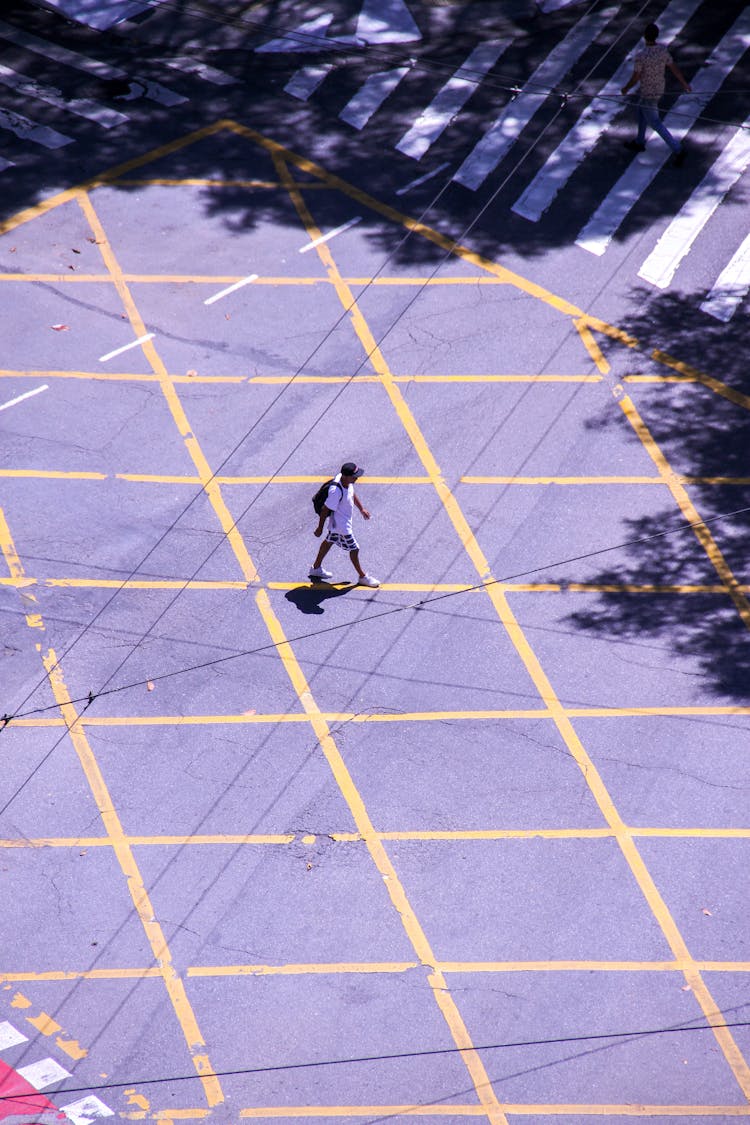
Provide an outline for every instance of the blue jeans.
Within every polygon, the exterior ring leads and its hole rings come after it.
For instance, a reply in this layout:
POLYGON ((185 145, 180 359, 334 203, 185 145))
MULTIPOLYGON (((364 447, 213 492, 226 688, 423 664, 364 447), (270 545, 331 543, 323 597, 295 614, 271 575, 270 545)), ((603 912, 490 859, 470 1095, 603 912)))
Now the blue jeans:
POLYGON ((641 98, 638 104, 638 126, 637 143, 645 144, 646 130, 648 126, 661 137, 675 154, 679 152, 681 147, 663 123, 659 114, 657 98, 641 98))

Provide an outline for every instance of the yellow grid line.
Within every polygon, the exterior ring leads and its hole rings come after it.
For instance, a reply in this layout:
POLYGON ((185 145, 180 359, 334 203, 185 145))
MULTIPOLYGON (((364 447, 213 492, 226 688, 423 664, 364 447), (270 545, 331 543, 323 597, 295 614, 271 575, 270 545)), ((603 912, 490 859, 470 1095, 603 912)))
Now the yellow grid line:
MULTIPOLYGON (((666 485, 665 476, 616 476, 517 476, 462 476, 458 483, 475 486, 493 485, 512 486, 555 486, 666 485)), ((95 471, 18 468, 1 468, 0 478, 17 479, 48 479, 93 481, 120 480, 133 483, 176 484, 195 486, 201 483, 200 477, 184 474, 132 473, 121 472, 109 474, 95 471)), ((326 478, 314 475, 235 475, 217 474, 215 478, 220 485, 277 485, 321 483, 326 478)), ((672 472, 669 479, 678 484, 690 486, 750 486, 750 477, 734 476, 690 476, 672 472)), ((394 486, 433 485, 429 478, 417 476, 392 476, 374 475, 367 478, 368 486, 389 485, 394 486)))
MULTIPOLYGON (((694 965, 702 972, 750 973, 750 961, 696 961, 692 963, 677 960, 649 961, 583 960, 503 961, 447 961, 435 960, 435 971, 446 974, 551 973, 588 972, 601 973, 683 973, 694 965)), ((214 978, 255 976, 386 975, 400 975, 421 966, 417 960, 406 962, 318 962, 275 964, 265 963, 188 966, 184 971, 187 978, 214 978)), ((40 971, 0 971, 0 983, 59 983, 79 980, 100 981, 156 979, 162 976, 160 968, 149 966, 131 966, 83 970, 65 969, 40 971)))
MULTIPOLYGON (((480 1056, 475 1050, 470 1035, 444 977, 434 966, 436 958, 385 848, 377 836, 366 808, 331 733, 329 725, 322 717, 291 646, 285 643, 285 636, 265 590, 259 590, 256 601, 272 637, 279 645, 279 654, 302 706, 310 714, 319 743, 378 871, 383 876, 388 893, 420 962, 430 969, 428 981, 434 999, 445 1021, 471 1079, 477 1097, 491 1125, 507 1125, 507 1120, 497 1099, 480 1056)), ((322 233, 314 222, 280 152, 274 151, 272 155, 280 178, 287 184, 290 198, 311 241, 318 241, 316 251, 361 340, 360 314, 348 287, 343 285, 327 244, 320 241, 322 233)), ((369 347, 365 346, 365 352, 376 373, 380 373, 378 363, 369 347)))
MULTIPOLYGON (((306 712, 262 713, 251 712, 234 714, 186 715, 182 714, 141 716, 92 716, 82 713, 78 722, 84 726, 166 726, 195 725, 307 723, 310 717, 306 712)), ((476 720, 552 719, 552 714, 547 707, 513 710, 462 710, 415 712, 320 712, 327 722, 353 723, 444 722, 448 720, 476 720)), ((750 705, 735 705, 671 706, 643 707, 562 707, 561 711, 569 718, 709 717, 750 715, 750 705)), ((23 728, 60 727, 65 725, 61 718, 27 718, 9 718, 7 725, 23 728)))
MULTIPOLYGON (((405 1116, 484 1116, 482 1106, 450 1102, 450 1104, 405 1104, 286 1106, 268 1106, 246 1107, 238 1111, 241 1119, 265 1118, 284 1119, 304 1119, 326 1117, 369 1117, 377 1120, 405 1116)), ((718 1116, 741 1117, 750 1116, 750 1107, 734 1105, 683 1104, 679 1105, 639 1104, 545 1103, 507 1103, 508 1112, 515 1115, 534 1116, 560 1116, 564 1115, 646 1117, 671 1116, 718 1116)), ((148 1114, 137 1112, 119 1114, 123 1120, 143 1120, 147 1117, 164 1125, 171 1125, 172 1121, 204 1120, 208 1112, 197 1108, 177 1111, 171 1109, 155 1110, 148 1114)))
MULTIPOLYGON (((41 642, 36 645, 52 691, 100 815, 104 827, 127 885, 127 889, 158 968, 159 976, 163 982, 188 1047, 193 1064, 201 1080, 209 1105, 214 1105, 223 1099, 218 1082, 208 1074, 213 1070, 204 1050, 205 1044, 187 996, 183 982, 174 966, 167 941, 156 916, 139 869, 84 729, 78 723, 79 715, 71 700, 57 657, 52 647, 43 652, 41 642)), ((22 573, 22 564, 4 515, 0 508, 0 548, 11 573, 22 573)), ((46 630, 41 616, 35 609, 34 595, 19 592, 28 625, 43 634, 46 630)))
MULTIPOLYGON (((592 1113, 607 1112, 614 1110, 621 1112, 621 1107, 615 1107, 609 1106, 603 1107, 593 1106, 589 1107, 581 1106, 572 1106, 564 1107, 556 1106, 551 1108, 544 1106, 513 1106, 512 1112, 536 1112, 542 1110, 545 1112, 554 1112, 559 1113, 571 1111, 579 1112, 583 1111, 592 1113)), ((656 1107, 659 1112, 677 1113, 688 1112, 694 1113, 696 1110, 700 1112, 717 1112, 717 1109, 726 1113, 727 1107, 673 1107, 656 1107)), ((597 709, 596 715, 631 714, 657 713, 654 709, 597 709)), ((460 1107, 453 1106, 444 1108, 446 1113, 450 1108, 450 1112, 454 1112, 458 1109, 465 1109, 472 1114, 481 1114, 485 1111, 480 1107, 473 1106, 465 1107, 460 1107)), ((270 1111, 270 1115, 277 1115, 286 1116, 289 1111, 289 1107, 275 1107, 271 1107, 270 1111)), ((732 1114, 741 1115, 746 1115, 748 1112, 748 1107, 728 1107, 732 1114)), ((701 376, 701 373, 695 373, 684 378, 686 382, 688 378, 692 381, 706 382, 706 377, 701 376)), ((708 963, 693 961, 688 962, 693 967, 706 967, 716 965, 724 965, 724 963, 708 963)), ((314 1115, 319 1111, 313 1107, 302 1107, 303 1111, 301 1116, 314 1115)), ((706 712, 702 709, 682 709, 686 712, 692 713, 718 713, 714 710, 708 708, 706 712)), ((719 713, 732 714, 746 713, 748 709, 729 709, 718 712, 719 713)), ((590 714, 594 712, 594 709, 579 709, 577 712, 571 711, 565 712, 569 715, 576 714, 590 714)), ((320 1107, 321 1114, 330 1110, 337 1112, 340 1110, 346 1110, 348 1107, 320 1107)), ((265 1112, 254 1108, 253 1110, 243 1111, 243 1115, 258 1116, 265 1112)), ((645 1113, 648 1107, 629 1107, 631 1112, 638 1114, 645 1113)), ((397 720, 402 717, 396 716, 392 716, 381 717, 371 717, 374 722, 379 718, 388 720, 393 719, 397 720)), ((435 1112, 434 1107, 420 1107, 419 1112, 435 1112)), ((672 713, 673 710, 657 709, 659 714, 672 713)), ((391 378, 393 383, 407 381, 403 377, 399 379, 391 378)), ((715 387, 711 387, 718 393, 724 393, 724 390, 732 390, 727 388, 722 390, 715 387)), ((683 478, 679 483, 694 483, 688 478, 683 478)), ((197 1115, 205 1116, 205 1111, 195 1111, 197 1115)), ((727 479, 718 478, 714 478, 716 481, 727 482, 727 479)), ((479 381, 485 377, 467 377, 479 381)), ((530 377, 518 376, 518 380, 525 380, 530 377)), ((660 829, 653 831, 664 832, 671 832, 671 830, 664 830, 660 829)), ((599 323, 592 320, 590 323, 599 327, 599 323)), ((744 589, 735 583, 735 590, 744 589)), ((246 589, 247 583, 237 584, 246 589)), ((736 478, 738 482, 745 483, 742 478, 736 478)), ((422 283, 419 279, 415 279, 414 283, 422 283)), ((646 833, 650 830, 640 830, 639 832, 646 833)), ((454 970, 446 969, 446 971, 465 971, 463 970, 454 970)), ((306 189, 312 185, 306 185, 302 185, 306 189)), ((447 377, 446 381, 450 380, 454 377, 447 377)), ((509 377, 496 377, 499 379, 504 379, 509 377)), ((635 834, 639 834, 635 830, 631 830, 635 834)), ((476 279, 467 279, 472 281, 476 282, 476 279)), ((169 1111, 173 1116, 175 1111, 169 1111)), ((725 397, 731 397, 728 393, 725 397)), ((302 716, 303 720, 308 716, 302 716)), ((380 838, 386 838, 385 834, 380 838)), ((512 1107, 508 1106, 509 1112, 512 1107)), ((216 381, 207 379, 205 381, 216 381)), ((712 381, 718 384, 717 380, 712 381)), ((493 279, 497 284, 497 279, 493 279)), ((130 378, 128 375, 124 378, 130 378)), ((181 1112, 178 1116, 182 1116, 181 1112)), ((381 1109, 385 1107, 378 1107, 381 1109)))
MULTIPOLYGON (((156 579, 127 578, 123 579, 109 579, 94 577, 54 577, 38 578, 25 576, 0 577, 0 586, 23 588, 34 586, 49 588, 113 589, 122 590, 245 591, 253 584, 244 580, 156 579)), ((556 583, 552 582, 520 583, 495 580, 495 585, 507 593, 568 593, 591 594, 611 593, 653 595, 714 595, 731 596, 731 591, 723 584, 654 584, 575 582, 556 583)), ((482 593, 485 586, 460 583, 429 583, 383 582, 380 588, 386 591, 412 593, 482 593)), ((269 590, 292 590, 313 585, 306 581, 270 581, 262 584, 269 590)), ((356 587, 354 580, 330 584, 338 588, 356 587)), ((750 593, 750 585, 737 582, 736 589, 742 594, 750 593)))
MULTIPOLYGON (((613 828, 565 828, 456 829, 452 830, 373 830, 372 835, 381 841, 454 842, 498 840, 572 840, 617 839, 613 828)), ((151 846, 284 846, 293 843, 314 844, 320 837, 295 834, 272 836, 231 834, 177 834, 123 834, 124 840, 132 847, 151 846)), ((626 826, 629 835, 636 838, 703 839, 750 839, 750 828, 676 826, 672 827, 626 826)), ((113 846, 109 837, 32 837, 0 838, 0 848, 11 850, 53 848, 107 848, 113 846)), ((324 837, 335 842, 361 843, 364 839, 360 832, 329 832, 324 837)))
MULTIPOLYGON (((557 728, 578 765, 604 817, 616 833, 617 842, 667 942, 678 960, 692 966, 683 973, 744 1096, 750 1100, 750 1069, 730 1032, 722 1026, 725 1022, 709 990, 692 961, 687 946, 592 761, 576 733, 534 651, 513 612, 504 592, 491 583, 486 589, 495 610, 542 699, 552 713, 557 728)), ((490 568, 460 507, 444 479, 438 465, 400 389, 394 383, 386 361, 352 293, 339 273, 329 245, 324 243, 315 248, 324 266, 336 281, 336 291, 372 365, 381 376, 384 387, 421 462, 434 482, 435 488, 456 531, 482 582, 492 579, 490 568)), ((408 228, 420 231, 437 244, 513 282, 524 291, 539 298, 566 315, 576 317, 576 326, 603 328, 602 323, 584 315, 571 304, 442 237, 392 212, 408 228)), ((727 567, 710 548, 713 541, 699 529, 695 532, 731 593, 736 606, 745 620, 741 594, 733 588, 726 575, 727 567)), ((319 237, 318 229, 299 193, 291 189, 290 194, 312 240, 319 237)), ((281 146, 256 136, 275 157, 278 165, 281 159, 281 146)), ((632 424, 634 408, 627 399, 620 404, 632 424)), ((283 153, 299 166, 311 171, 312 163, 283 153)), ((681 498, 681 506, 699 518, 686 496, 681 498)), ((603 357, 599 365, 601 370, 608 369, 603 357)), ((355 188, 346 193, 362 196, 355 188)), ((662 472, 662 461, 656 460, 657 468, 662 472)), ((674 494, 679 487, 669 482, 674 494)), ((654 458, 654 445, 648 448, 654 458)), ((635 430, 643 441, 642 430, 635 430)))
MULTIPOLYGON (((233 384, 282 385, 290 383, 320 385, 349 383, 358 384, 376 384, 380 381, 376 375, 358 374, 352 377, 336 375, 268 375, 241 376, 217 375, 206 376, 172 373, 169 377, 173 383, 196 384, 233 384)), ((460 383, 540 383, 545 384, 602 382, 601 376, 583 375, 529 374, 489 374, 454 374, 450 375, 434 374, 405 374, 394 376, 394 381, 407 384, 460 383)), ((123 372, 81 371, 44 369, 34 370, 0 369, 0 378, 23 378, 76 379, 119 382, 124 381, 159 383, 159 378, 153 374, 123 372)))
MULTIPOLYGON (((482 1108, 471 1104, 451 1103, 447 1105, 436 1104, 416 1105, 412 1104, 390 1105, 256 1107, 240 1109, 240 1118, 297 1118, 347 1116, 384 1118, 402 1116, 482 1116, 482 1108)), ((744 1117, 750 1115, 750 1107, 733 1105, 676 1105, 590 1104, 506 1103, 507 1113, 514 1115, 583 1115, 587 1116, 616 1115, 638 1117, 661 1116, 711 1116, 718 1115, 744 1117)))

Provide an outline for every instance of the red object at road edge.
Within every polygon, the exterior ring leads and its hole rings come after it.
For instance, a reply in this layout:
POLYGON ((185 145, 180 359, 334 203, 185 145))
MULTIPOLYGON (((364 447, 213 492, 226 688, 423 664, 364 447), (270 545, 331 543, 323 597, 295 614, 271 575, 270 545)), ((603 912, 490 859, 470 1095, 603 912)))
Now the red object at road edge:
POLYGON ((56 1122, 66 1122, 67 1118, 51 1101, 38 1091, 16 1071, 0 1060, 0 1121, 4 1121, 8 1125, 47 1125, 56 1122))

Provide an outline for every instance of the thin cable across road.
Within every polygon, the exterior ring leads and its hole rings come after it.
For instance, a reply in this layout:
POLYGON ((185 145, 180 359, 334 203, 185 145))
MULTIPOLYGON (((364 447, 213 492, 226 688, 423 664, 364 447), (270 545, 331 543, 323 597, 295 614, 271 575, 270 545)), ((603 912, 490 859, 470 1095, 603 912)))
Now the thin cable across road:
MULTIPOLYGON (((400 606, 393 606, 360 617, 353 621, 339 622, 324 628, 286 638, 283 642, 268 642, 262 645, 163 673, 158 673, 126 684, 104 688, 70 700, 73 705, 84 704, 88 707, 97 699, 130 690, 192 672, 203 670, 238 659, 263 653, 280 647, 345 629, 349 630, 382 618, 411 611, 416 611, 448 599, 484 590, 496 585, 504 585, 550 569, 597 557, 617 550, 626 549, 658 539, 678 534, 750 512, 749 506, 703 519, 700 523, 688 523, 646 536, 624 541, 592 551, 562 559, 523 571, 453 590, 443 591, 400 606)), ((58 704, 0 716, 3 730, 14 720, 60 710, 58 704)))
MULTIPOLYGON (((133 1086, 137 1088, 176 1082, 195 1081, 206 1077, 215 1078, 274 1073, 316 1068, 349 1066, 358 1064, 455 1055, 460 1054, 463 1049, 456 1046, 415 1051, 320 1060, 189 1074, 166 1076, 155 1078, 133 1078, 123 1081, 69 1088, 62 1091, 65 1095, 84 1092, 101 1092, 133 1086)), ((559 1046, 569 1044, 611 1041, 609 1045, 615 1046, 617 1042, 673 1034, 750 1027, 750 1021, 673 1025, 668 1027, 533 1039, 513 1040, 501 1043, 480 1044, 472 1047, 475 1052, 508 1050, 527 1047, 559 1046)), ((17 1099, 19 1095, 0 1095, 0 1101, 17 1099)))

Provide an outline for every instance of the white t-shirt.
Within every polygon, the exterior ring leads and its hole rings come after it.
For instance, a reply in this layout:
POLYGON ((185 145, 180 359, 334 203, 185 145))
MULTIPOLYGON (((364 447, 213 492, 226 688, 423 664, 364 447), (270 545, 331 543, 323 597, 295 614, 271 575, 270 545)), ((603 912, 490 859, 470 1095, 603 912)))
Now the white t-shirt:
POLYGON ((352 534, 352 527, 354 488, 352 484, 347 487, 341 486, 341 475, 339 472, 333 479, 339 486, 332 484, 329 490, 325 505, 331 512, 330 523, 331 530, 344 534, 352 534))

